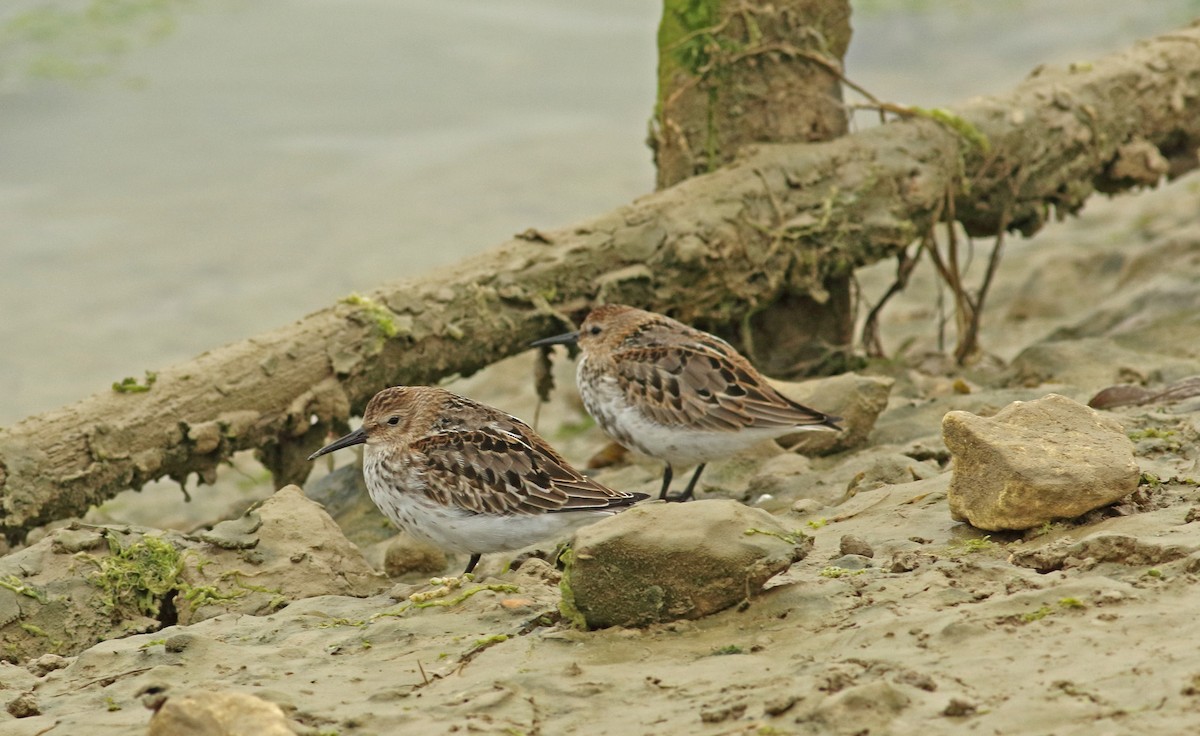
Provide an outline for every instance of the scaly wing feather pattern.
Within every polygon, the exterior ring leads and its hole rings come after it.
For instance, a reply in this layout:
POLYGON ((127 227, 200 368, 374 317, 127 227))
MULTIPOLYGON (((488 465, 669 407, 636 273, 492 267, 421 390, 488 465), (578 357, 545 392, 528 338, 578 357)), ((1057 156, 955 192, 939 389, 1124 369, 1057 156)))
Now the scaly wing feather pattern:
POLYGON ((747 428, 758 428, 820 425, 834 427, 836 419, 791 401, 774 389, 729 344, 693 330, 689 340, 675 340, 665 344, 622 348, 613 359, 618 386, 649 418, 665 426, 683 426, 711 431, 735 431, 747 428))
POLYGON ((437 503, 477 513, 524 515, 591 509, 601 509, 629 505, 645 495, 617 492, 590 480, 573 469, 530 430, 529 435, 490 425, 473 429, 438 432, 415 440, 411 445, 414 460, 425 479, 424 492, 437 503))

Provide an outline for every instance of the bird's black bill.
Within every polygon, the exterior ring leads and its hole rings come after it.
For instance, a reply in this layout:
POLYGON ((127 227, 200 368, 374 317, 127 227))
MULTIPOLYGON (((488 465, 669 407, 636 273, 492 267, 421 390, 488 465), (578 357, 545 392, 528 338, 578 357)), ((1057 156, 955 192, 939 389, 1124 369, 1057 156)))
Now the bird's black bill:
POLYGON ((322 448, 308 457, 310 461, 325 454, 341 449, 366 442, 367 436, 365 429, 361 428, 338 439, 322 448))
POLYGON ((564 345, 575 344, 578 340, 579 332, 570 332, 565 334, 539 339, 530 343, 530 347, 539 347, 544 346, 566 344, 564 345))

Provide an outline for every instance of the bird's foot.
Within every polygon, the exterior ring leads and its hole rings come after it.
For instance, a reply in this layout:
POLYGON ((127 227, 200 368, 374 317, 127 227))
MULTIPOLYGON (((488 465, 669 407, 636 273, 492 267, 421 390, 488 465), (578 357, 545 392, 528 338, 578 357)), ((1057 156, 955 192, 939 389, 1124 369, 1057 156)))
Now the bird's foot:
POLYGON ((693 499, 693 494, 688 492, 682 492, 677 494, 664 496, 661 500, 673 503, 682 503, 693 499))

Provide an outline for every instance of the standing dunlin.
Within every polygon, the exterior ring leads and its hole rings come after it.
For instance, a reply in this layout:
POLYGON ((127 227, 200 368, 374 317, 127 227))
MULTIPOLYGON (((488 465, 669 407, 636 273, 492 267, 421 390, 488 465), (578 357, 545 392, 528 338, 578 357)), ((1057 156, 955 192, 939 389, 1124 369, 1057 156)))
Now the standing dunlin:
POLYGON ((591 311, 578 331, 535 341, 534 346, 577 343, 582 351, 577 366, 577 382, 584 405, 606 433, 625 446, 666 463, 660 497, 666 499, 675 465, 699 464, 684 492, 673 500, 691 499, 706 462, 740 452, 758 443, 802 430, 840 430, 837 418, 793 402, 775 390, 759 372, 724 340, 665 316, 621 305, 602 305, 591 311))
POLYGON ((647 495, 612 490, 581 475, 525 423, 498 410, 435 387, 391 387, 376 394, 366 406, 362 427, 315 452, 309 459, 356 444, 365 444, 363 471, 371 500, 398 528, 447 551, 471 554, 464 574, 472 572, 483 553, 516 549, 559 535, 622 510, 647 495))

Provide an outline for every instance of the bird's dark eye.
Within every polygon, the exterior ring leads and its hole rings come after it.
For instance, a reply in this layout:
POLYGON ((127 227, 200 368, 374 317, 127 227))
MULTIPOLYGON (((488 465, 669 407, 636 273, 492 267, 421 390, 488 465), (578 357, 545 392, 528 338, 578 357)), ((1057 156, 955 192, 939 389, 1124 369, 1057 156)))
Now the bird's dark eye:
POLYGON ((589 330, 590 335, 597 335, 601 333, 601 326, 592 326, 589 330))
POLYGON ((397 426, 401 419, 397 416, 392 416, 387 419, 386 424, 393 426, 397 426))

